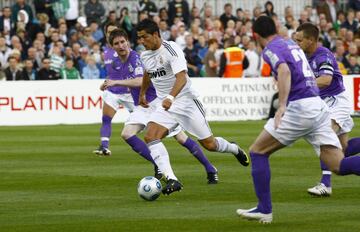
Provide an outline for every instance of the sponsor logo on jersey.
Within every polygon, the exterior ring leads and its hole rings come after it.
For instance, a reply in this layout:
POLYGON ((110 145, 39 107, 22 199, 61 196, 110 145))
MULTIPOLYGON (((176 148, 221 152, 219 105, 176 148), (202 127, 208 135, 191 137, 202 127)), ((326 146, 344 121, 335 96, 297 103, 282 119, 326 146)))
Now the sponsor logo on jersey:
POLYGON ((104 61, 104 64, 112 64, 112 59, 108 59, 104 61))
POLYGON ((157 78, 163 76, 167 75, 166 74, 166 72, 164 68, 160 68, 153 72, 148 72, 150 78, 157 78))
POLYGON ((131 74, 134 70, 134 69, 130 63, 128 66, 128 69, 131 74))

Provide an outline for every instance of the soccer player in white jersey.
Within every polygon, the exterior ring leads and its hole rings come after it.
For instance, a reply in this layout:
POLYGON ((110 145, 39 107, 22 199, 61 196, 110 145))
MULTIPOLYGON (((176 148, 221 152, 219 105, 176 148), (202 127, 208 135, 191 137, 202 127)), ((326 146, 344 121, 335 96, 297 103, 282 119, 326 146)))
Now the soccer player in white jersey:
MULTIPOLYGON (((139 105, 138 104, 139 95, 144 71, 140 56, 134 51, 130 49, 128 37, 125 31, 117 29, 111 32, 109 39, 109 43, 118 55, 118 61, 115 63, 114 68, 119 75, 124 75, 123 80, 106 80, 101 87, 107 89, 113 86, 121 86, 128 87, 134 101, 135 107, 126 122, 121 134, 122 138, 131 146, 133 150, 151 162, 154 163, 147 145, 139 138, 136 135, 144 129, 148 123, 149 117, 160 101, 157 97, 155 90, 152 86, 146 91, 146 97, 150 107, 146 108, 139 105), (124 69, 129 70, 133 70, 130 72, 125 72, 124 69)), ((218 181, 218 176, 216 168, 212 165, 206 157, 198 144, 189 137, 178 127, 169 135, 174 137, 181 145, 188 149, 199 162, 202 163, 207 173, 208 184, 216 184, 218 181)), ((160 179, 162 175, 157 171, 157 167, 155 164, 155 177, 160 179)))
POLYGON ((145 140, 151 152, 153 159, 168 181, 163 193, 168 194, 182 189, 182 185, 178 180, 172 170, 168 156, 168 152, 161 141, 171 130, 179 125, 186 131, 197 137, 201 145, 209 151, 226 152, 233 154, 243 166, 249 165, 249 159, 246 153, 234 143, 231 143, 221 137, 214 137, 204 115, 204 110, 199 100, 197 99, 198 95, 191 85, 191 81, 187 74, 187 63, 182 50, 176 43, 168 41, 163 41, 160 36, 158 25, 153 20, 145 19, 138 24, 137 31, 139 42, 143 44, 146 50, 141 53, 141 58, 144 65, 145 71, 139 99, 139 103, 144 107, 148 107, 148 103, 145 97, 145 93, 152 83, 156 90, 157 95, 161 102, 157 108, 152 114, 146 131, 145 140))

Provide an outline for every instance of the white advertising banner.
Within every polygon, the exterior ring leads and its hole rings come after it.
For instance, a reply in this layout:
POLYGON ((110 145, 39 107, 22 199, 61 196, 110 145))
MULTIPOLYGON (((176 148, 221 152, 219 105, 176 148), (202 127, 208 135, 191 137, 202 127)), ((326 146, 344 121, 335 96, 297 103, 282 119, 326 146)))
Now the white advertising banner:
MULTIPOLYGON (((0 125, 40 125, 63 124, 77 124, 100 123, 102 115, 102 93, 99 89, 102 80, 61 80, 57 81, 36 81, 0 82, 0 125)), ((206 111, 206 116, 209 121, 257 120, 267 118, 268 116, 272 97, 276 91, 276 87, 272 78, 230 79, 206 78, 192 78, 194 88, 199 92, 201 101, 206 111)), ((355 105, 354 100, 354 87, 355 79, 359 79, 352 76, 344 76, 344 82, 352 104, 355 105)), ((120 108, 113 121, 116 122, 124 122, 129 114, 124 108, 120 108)))
MULTIPOLYGON (((0 82, 0 125, 39 125, 62 124, 77 124, 96 123, 101 122, 102 114, 102 93, 99 88, 102 80, 59 80, 57 81, 30 81, 0 82)), ((122 122, 128 117, 128 112, 124 109, 120 109, 113 120, 116 122, 122 122)))

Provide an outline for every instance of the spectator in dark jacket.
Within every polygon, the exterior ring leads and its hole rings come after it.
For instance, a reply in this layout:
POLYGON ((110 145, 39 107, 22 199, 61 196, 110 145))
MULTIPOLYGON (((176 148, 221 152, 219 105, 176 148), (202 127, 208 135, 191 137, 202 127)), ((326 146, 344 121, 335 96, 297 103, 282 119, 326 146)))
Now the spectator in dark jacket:
POLYGON ((42 13, 46 14, 49 18, 49 22, 53 27, 57 27, 57 21, 55 17, 54 12, 52 8, 51 1, 53 0, 36 0, 32 1, 34 2, 35 11, 36 15, 42 13))
POLYGON ((2 10, 2 16, 0 16, 0 34, 2 34, 4 36, 11 36, 15 34, 15 24, 11 17, 11 11, 10 7, 4 7, 2 10))
POLYGON ((232 5, 230 3, 226 3, 224 6, 224 13, 220 16, 220 20, 224 29, 224 31, 227 27, 227 23, 229 20, 233 20, 235 22, 237 21, 237 17, 232 14, 232 5))
POLYGON ((50 59, 46 57, 42 59, 42 67, 39 71, 38 73, 37 80, 58 80, 60 78, 60 74, 50 69, 50 59))
POLYGON ((15 4, 11 7, 12 16, 12 20, 16 23, 18 20, 18 14, 20 10, 24 10, 28 14, 29 20, 29 22, 32 22, 33 20, 33 13, 30 5, 25 3, 25 0, 17 0, 15 4))
POLYGON ((8 60, 9 65, 4 71, 4 72, 6 76, 6 80, 9 81, 30 80, 28 79, 24 79, 22 75, 22 71, 18 68, 18 62, 16 58, 14 57, 9 57, 8 60))
POLYGON ((355 20, 355 14, 354 10, 350 9, 349 9, 347 13, 347 17, 345 22, 341 24, 341 28, 345 28, 354 32, 354 35, 357 32, 359 23, 355 20))
POLYGON ((102 17, 105 15, 105 9, 102 3, 101 3, 97 0, 90 0, 85 4, 84 9, 87 20, 87 24, 89 25, 90 23, 95 21, 100 25, 102 17))
POLYGON ((188 2, 185 0, 173 0, 169 2, 169 14, 168 12, 169 18, 169 26, 173 25, 174 23, 174 19, 177 18, 178 18, 188 26, 189 26, 190 22, 190 12, 188 2))
POLYGON ((24 62, 24 67, 22 71, 22 76, 24 80, 36 80, 37 78, 37 72, 34 68, 34 65, 32 60, 30 59, 26 59, 24 62))

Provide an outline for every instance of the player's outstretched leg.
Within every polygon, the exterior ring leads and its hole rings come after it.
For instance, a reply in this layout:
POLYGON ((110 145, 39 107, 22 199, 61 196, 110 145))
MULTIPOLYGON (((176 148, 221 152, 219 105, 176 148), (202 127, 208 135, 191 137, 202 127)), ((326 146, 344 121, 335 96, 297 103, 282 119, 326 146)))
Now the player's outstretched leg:
POLYGON ((248 156, 245 151, 241 148, 235 143, 231 143, 221 137, 215 137, 215 139, 217 146, 217 151, 220 152, 224 153, 225 152, 232 153, 240 163, 244 166, 248 166, 250 162, 250 160, 248 156))
POLYGON ((250 152, 252 163, 252 174, 255 191, 258 199, 258 203, 257 207, 249 209, 237 209, 237 214, 243 218, 250 220, 256 220, 262 223, 272 223, 272 208, 270 188, 270 178, 271 178, 269 162, 269 157, 267 154, 263 154, 252 152, 250 152))
POLYGON ((357 138, 353 138, 349 140, 348 141, 347 148, 346 148, 344 153, 345 157, 352 156, 358 154, 360 154, 360 139, 358 136, 357 138))
POLYGON ((321 147, 321 152, 320 157, 321 159, 331 171, 337 174, 342 176, 351 174, 360 175, 360 156, 354 156, 342 158, 344 157, 342 152, 339 148, 332 146, 328 145, 324 145, 322 146, 321 147))
POLYGON ((317 196, 322 196, 326 197, 331 195, 332 193, 331 182, 331 178, 332 172, 328 170, 328 169, 325 164, 321 161, 320 160, 320 164, 322 172, 322 177, 320 181, 317 185, 313 187, 308 189, 307 191, 310 195, 317 196))
POLYGON ((179 132, 175 137, 175 139, 191 153, 204 167, 206 171, 207 175, 207 180, 208 184, 217 184, 218 182, 218 176, 217 169, 212 165, 203 152, 200 146, 193 140, 183 132, 179 132))
POLYGON ((98 149, 97 149, 92 152, 98 155, 110 156, 111 155, 111 151, 108 149, 109 145, 109 142, 111 134, 112 129, 111 125, 112 117, 111 117, 107 115, 103 115, 102 120, 102 126, 100 130, 101 142, 101 143, 98 149))

